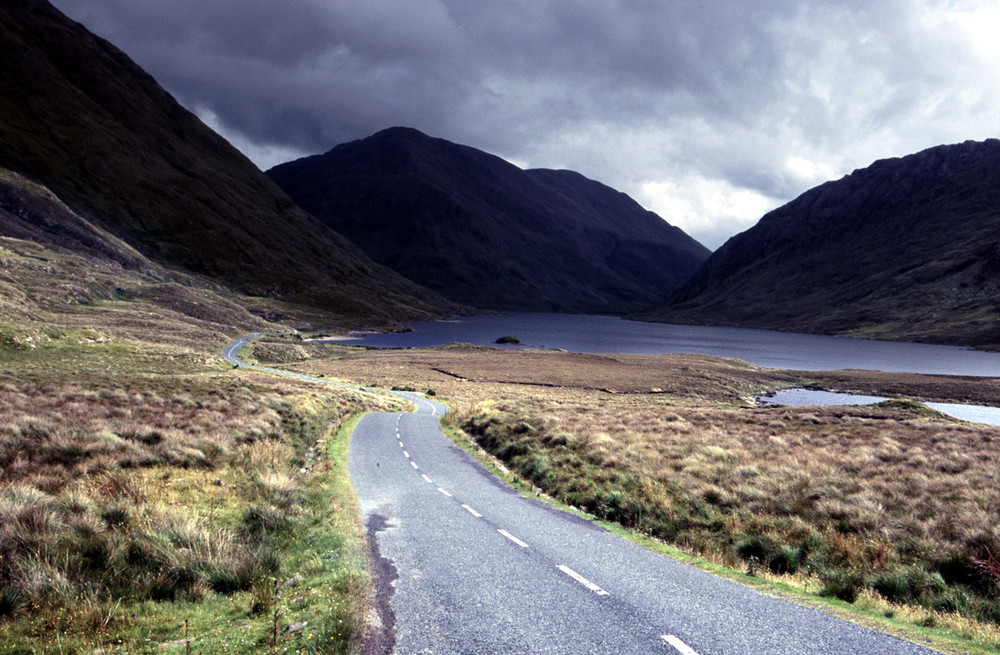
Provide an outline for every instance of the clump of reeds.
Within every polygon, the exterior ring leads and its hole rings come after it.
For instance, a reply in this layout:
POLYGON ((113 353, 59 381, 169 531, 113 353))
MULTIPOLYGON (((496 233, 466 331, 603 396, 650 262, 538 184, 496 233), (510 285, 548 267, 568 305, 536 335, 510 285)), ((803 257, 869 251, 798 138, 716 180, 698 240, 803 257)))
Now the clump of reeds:
POLYGON ((170 511, 163 511, 122 495, 90 498, 72 494, 52 495, 26 485, 9 485, 0 491, 0 616, 61 605, 69 599, 80 597, 170 600, 181 598, 198 600, 209 590, 225 594, 250 587, 256 579, 272 574, 276 562, 262 551, 267 549, 251 530, 245 536, 229 528, 209 526, 205 520, 170 511))

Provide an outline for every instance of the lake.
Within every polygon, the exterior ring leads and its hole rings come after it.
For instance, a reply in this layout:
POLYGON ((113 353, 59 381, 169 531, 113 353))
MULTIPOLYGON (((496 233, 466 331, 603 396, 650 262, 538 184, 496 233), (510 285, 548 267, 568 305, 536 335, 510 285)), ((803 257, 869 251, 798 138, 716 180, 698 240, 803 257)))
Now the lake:
POLYGON ((409 325, 414 331, 398 333, 358 333, 341 342, 381 348, 427 347, 458 342, 491 346, 501 336, 513 336, 520 340, 520 348, 564 349, 571 352, 664 354, 671 353, 696 353, 736 358, 763 367, 802 370, 864 369, 898 372, 994 377, 1000 376, 1000 353, 977 351, 961 347, 847 338, 740 328, 680 325, 640 322, 605 316, 518 313, 507 315, 480 315, 445 321, 417 322, 409 325))

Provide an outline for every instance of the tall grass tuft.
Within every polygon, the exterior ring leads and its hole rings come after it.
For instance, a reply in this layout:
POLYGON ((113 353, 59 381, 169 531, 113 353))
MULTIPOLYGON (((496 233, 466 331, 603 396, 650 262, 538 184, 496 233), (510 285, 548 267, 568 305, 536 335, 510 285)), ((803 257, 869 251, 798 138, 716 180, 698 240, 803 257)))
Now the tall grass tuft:
POLYGON ((280 573, 282 557, 277 537, 295 529, 307 509, 306 481, 298 472, 297 454, 313 444, 343 407, 308 397, 297 404, 279 393, 253 393, 246 389, 195 389, 144 395, 110 389, 93 392, 74 385, 42 388, 30 384, 6 386, 0 417, 0 619, 51 612, 83 598, 197 602, 209 594, 230 595, 251 590, 280 573), (187 471, 215 470, 216 483, 187 471), (205 512, 185 510, 190 505, 205 506, 205 512), (223 476, 238 484, 222 484, 223 476))

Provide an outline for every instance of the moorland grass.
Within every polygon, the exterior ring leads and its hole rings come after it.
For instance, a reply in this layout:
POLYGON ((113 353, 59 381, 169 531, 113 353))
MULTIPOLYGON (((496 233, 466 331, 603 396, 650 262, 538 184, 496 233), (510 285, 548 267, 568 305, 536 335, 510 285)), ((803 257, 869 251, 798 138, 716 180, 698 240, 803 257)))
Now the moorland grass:
POLYGON ((764 370, 730 360, 685 355, 654 357, 506 351, 460 346, 417 351, 367 351, 299 364, 293 368, 385 386, 432 387, 456 409, 444 420, 468 433, 482 448, 554 498, 735 569, 761 576, 777 576, 831 598, 874 607, 920 624, 963 625, 955 632, 998 645, 1000 584, 997 555, 1000 551, 1000 455, 995 451, 1000 429, 956 421, 907 400, 870 407, 755 407, 751 396, 779 386, 820 385, 825 380, 880 393, 905 391, 901 378, 914 383, 915 395, 936 400, 962 399, 996 387, 996 381, 936 376, 894 376, 861 372, 801 373, 764 370))
MULTIPOLYGON (((235 332, 280 329, 240 309, 236 299, 215 287, 173 279, 155 266, 136 271, 14 239, 0 238, 0 642, 3 653, 273 652, 350 653, 364 628, 368 584, 364 543, 346 471, 345 431, 331 441, 331 430, 359 411, 402 409, 393 399, 317 386, 232 368, 216 354, 235 332)), ((281 304, 255 298, 255 312, 281 315, 281 304)))
POLYGON ((893 602, 911 602, 936 610, 961 613, 991 623, 1000 622, 995 571, 1000 544, 997 539, 998 465, 993 443, 1000 436, 996 430, 956 424, 895 408, 852 409, 828 414, 818 407, 807 413, 788 410, 676 410, 674 419, 657 422, 657 412, 633 413, 626 421, 597 411, 603 431, 586 430, 596 411, 581 420, 563 407, 545 416, 521 416, 514 405, 491 407, 487 405, 455 414, 453 419, 485 448, 559 500, 696 552, 721 556, 733 566, 739 561, 777 573, 809 572, 824 582, 823 593, 852 602, 865 587, 893 602))
POLYGON ((341 555, 364 537, 349 534, 352 501, 345 468, 326 454, 328 425, 378 401, 352 392, 334 396, 299 384, 254 380, 252 375, 219 374, 130 384, 114 389, 89 389, 79 384, 5 383, 0 390, 4 400, 0 421, 0 602, 0 634, 6 647, 39 653, 101 648, 108 652, 151 652, 186 635, 197 640, 199 652, 255 652, 273 639, 273 627, 306 622, 312 627, 280 637, 302 652, 346 652, 364 609, 364 557, 341 555), (295 594, 272 586, 294 578, 299 580, 295 594))

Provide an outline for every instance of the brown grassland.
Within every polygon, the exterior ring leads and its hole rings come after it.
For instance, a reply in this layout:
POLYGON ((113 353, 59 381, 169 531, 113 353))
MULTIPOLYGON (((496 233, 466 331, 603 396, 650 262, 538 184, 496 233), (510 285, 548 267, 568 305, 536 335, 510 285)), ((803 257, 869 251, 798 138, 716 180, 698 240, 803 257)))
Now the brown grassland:
MULTIPOLYGON (((136 270, 15 239, 0 238, 0 642, 9 653, 144 652, 192 648, 192 652, 351 652, 363 628, 369 586, 363 537, 344 464, 350 417, 365 411, 403 409, 394 399, 231 369, 215 353, 234 335, 276 328, 257 316, 295 313, 265 299, 238 299, 209 284, 150 268, 136 270)), ((997 445, 1000 429, 945 418, 910 400, 869 407, 756 407, 752 397, 780 387, 809 386, 930 400, 997 404, 1000 380, 845 371, 824 373, 766 370, 733 360, 703 356, 586 355, 455 346, 424 350, 376 351, 314 343, 289 334, 257 341, 247 352, 262 363, 373 386, 406 386, 432 392, 455 408, 446 420, 543 492, 563 502, 745 573, 782 580, 922 625, 950 629, 959 636, 957 651, 1000 652, 1000 487, 997 445)))
MULTIPOLYGON (((334 346, 332 359, 294 364, 294 369, 381 386, 402 384, 433 392, 456 409, 445 420, 471 436, 479 445, 553 498, 725 565, 760 575, 777 575, 841 600, 874 602, 880 612, 910 616, 918 625, 962 625, 961 635, 987 641, 989 653, 1000 646, 995 626, 1000 622, 1000 429, 952 420, 908 399, 864 407, 757 407, 751 398, 774 388, 803 385, 943 401, 973 401, 997 404, 998 380, 845 371, 825 373, 766 370, 734 360, 692 355, 590 355, 534 351, 512 351, 456 345, 428 350, 360 351, 334 346)), ((258 354, 275 356, 287 347, 277 343, 262 347, 258 354)))
POLYGON ((150 264, 145 270, 124 269, 108 261, 0 237, 0 651, 12 654, 58 653, 221 652, 349 652, 363 631, 368 589, 364 540, 343 462, 350 417, 365 411, 404 408, 390 397, 333 389, 231 368, 215 354, 233 335, 274 327, 249 313, 242 303, 277 314, 288 310, 261 299, 245 301, 196 280, 174 277, 150 264))

